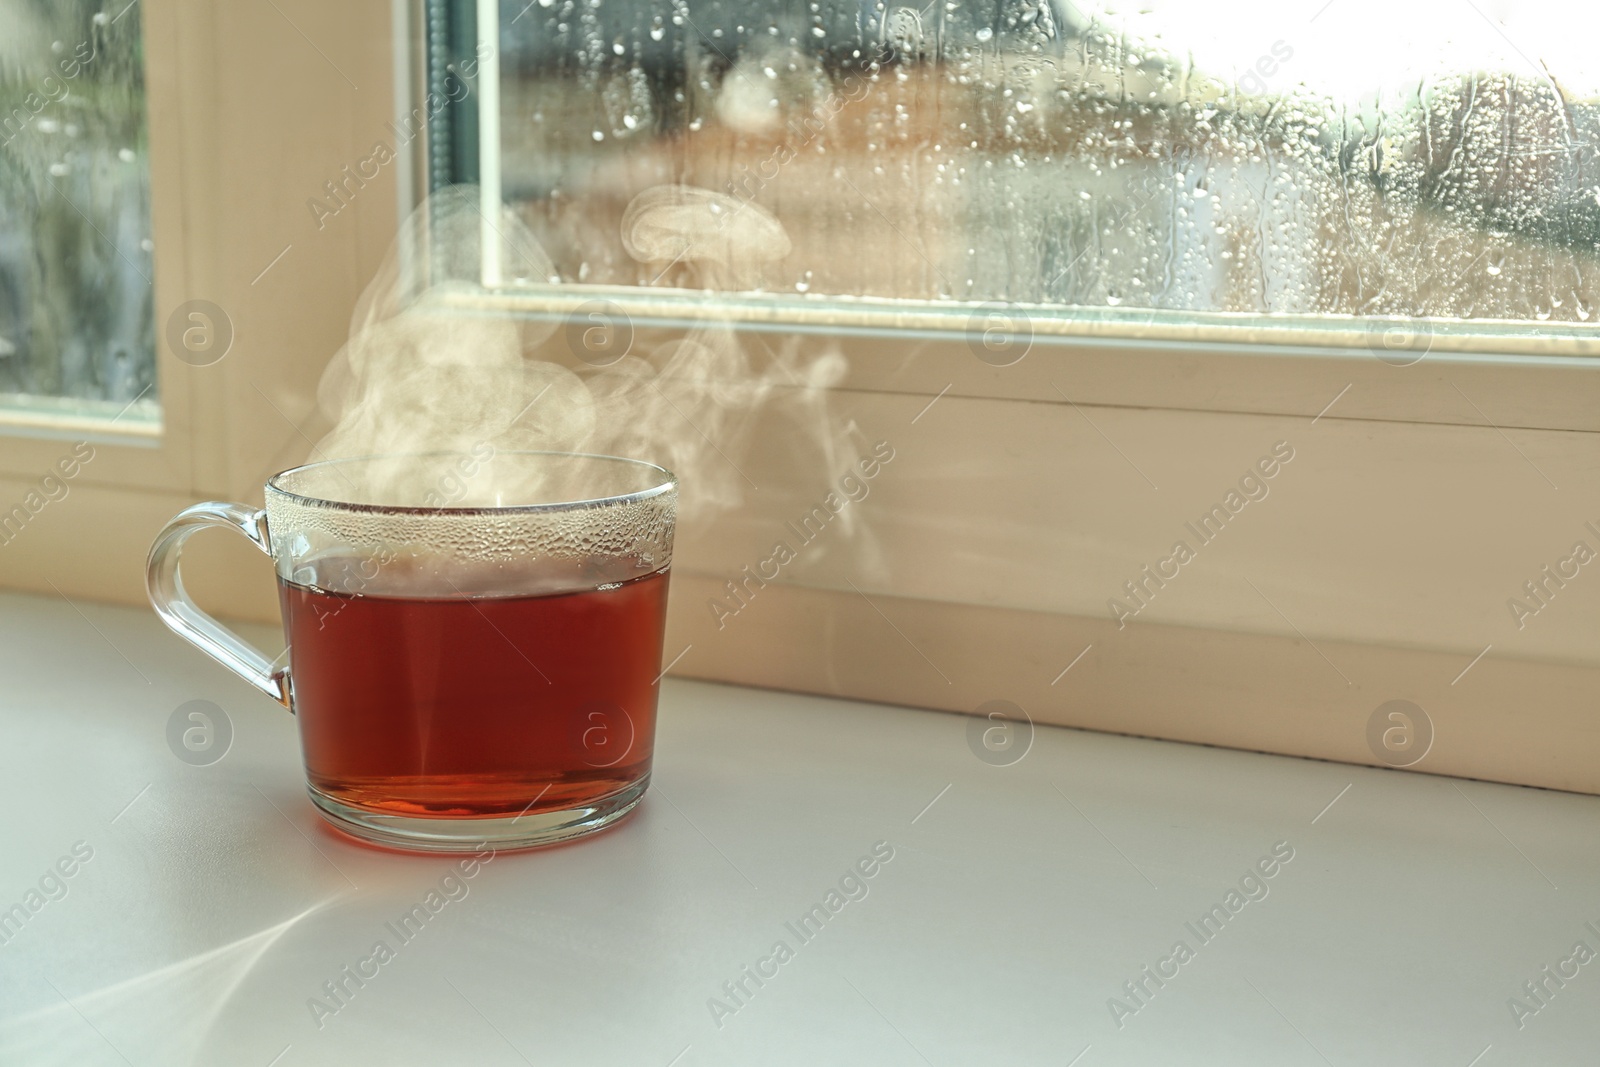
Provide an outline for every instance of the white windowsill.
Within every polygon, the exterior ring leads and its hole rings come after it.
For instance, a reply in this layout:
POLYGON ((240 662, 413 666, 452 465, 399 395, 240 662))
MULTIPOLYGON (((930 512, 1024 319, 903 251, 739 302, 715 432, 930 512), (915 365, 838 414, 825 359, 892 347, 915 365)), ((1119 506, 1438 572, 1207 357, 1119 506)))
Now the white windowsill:
POLYGON ((293 720, 166 632, 150 612, 11 595, 0 598, 4 802, 13 813, 0 861, 0 908, 14 904, 77 841, 95 854, 0 952, 0 1058, 8 1062, 120 1062, 106 1045, 137 1062, 330 1064, 536 1061, 597 1064, 1038 1063, 1423 1063, 1579 1062, 1594 1046, 1600 974, 1587 965, 1518 1031, 1507 1000, 1581 941, 1600 949, 1594 849, 1600 798, 1041 727, 1028 756, 1009 768, 986 765, 968 749, 967 718, 676 680, 665 685, 653 791, 630 822, 587 843, 496 858, 319 1031, 306 1001, 390 934, 383 925, 437 887, 451 861, 366 849, 324 828, 303 795, 293 720), (169 754, 163 732, 173 709, 194 698, 217 702, 234 722, 233 748, 213 767, 188 767, 169 754), (880 840, 892 843, 895 857, 806 945, 786 929, 880 840), (1295 855, 1208 945, 1187 929, 1281 841, 1295 855), (797 951, 719 1030, 706 1003, 781 939, 797 951), (1196 953, 1119 1031, 1107 1003, 1183 939, 1196 953))

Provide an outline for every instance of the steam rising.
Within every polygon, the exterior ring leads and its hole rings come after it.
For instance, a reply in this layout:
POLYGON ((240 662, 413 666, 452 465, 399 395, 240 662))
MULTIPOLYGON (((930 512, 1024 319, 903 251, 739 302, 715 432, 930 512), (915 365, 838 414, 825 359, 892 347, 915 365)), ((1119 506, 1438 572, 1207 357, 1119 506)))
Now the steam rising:
POLYGON ((622 221, 622 242, 625 250, 637 260, 647 263, 687 261, 698 265, 704 274, 705 289, 748 290, 758 285, 761 265, 787 257, 793 246, 781 223, 757 204, 701 188, 685 186, 659 186, 637 195, 625 212, 622 221))
MULTIPOLYGON (((583 351, 567 351, 587 327, 506 311, 504 297, 482 287, 484 247, 497 257, 507 290, 560 284, 549 257, 528 227, 505 207, 491 220, 482 215, 476 188, 455 187, 437 192, 407 221, 382 268, 355 308, 349 340, 330 364, 318 389, 319 406, 335 426, 317 448, 316 459, 434 452, 541 450, 592 452, 648 460, 679 476, 683 519, 739 504, 756 487, 739 463, 757 411, 764 431, 785 434, 808 469, 826 472, 838 467, 845 431, 825 410, 825 389, 842 379, 846 363, 836 352, 803 354, 798 337, 748 352, 727 321, 704 321, 651 342, 642 327, 627 354, 605 366, 589 367, 583 351)), ((706 291, 746 291, 759 288, 764 268, 787 255, 792 243, 780 223, 762 207, 701 188, 673 185, 650 188, 633 199, 622 219, 622 246, 654 273, 706 291)), ((350 488, 356 500, 421 506, 432 489, 414 463, 398 460, 368 467, 367 484, 350 488)), ((464 506, 539 501, 542 488, 505 464, 488 463, 452 503, 464 506)), ((627 318, 605 315, 594 328, 636 334, 627 318)))

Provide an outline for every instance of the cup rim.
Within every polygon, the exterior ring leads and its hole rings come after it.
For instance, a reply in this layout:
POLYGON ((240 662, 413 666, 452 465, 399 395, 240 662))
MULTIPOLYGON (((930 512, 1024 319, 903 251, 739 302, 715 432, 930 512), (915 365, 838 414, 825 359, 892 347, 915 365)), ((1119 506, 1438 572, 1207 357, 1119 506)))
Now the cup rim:
POLYGON ((321 468, 374 460, 455 456, 476 458, 474 453, 447 449, 413 453, 381 453, 321 460, 296 466, 271 475, 264 484, 267 491, 305 506, 333 508, 360 513, 390 515, 445 515, 458 516, 535 514, 641 502, 662 496, 679 488, 677 476, 668 469, 647 461, 605 454, 554 450, 496 450, 494 456, 547 456, 574 459, 596 459, 656 471, 661 475, 656 485, 630 493, 541 503, 500 506, 448 507, 371 504, 343 501, 296 492, 281 485, 280 479, 321 468))

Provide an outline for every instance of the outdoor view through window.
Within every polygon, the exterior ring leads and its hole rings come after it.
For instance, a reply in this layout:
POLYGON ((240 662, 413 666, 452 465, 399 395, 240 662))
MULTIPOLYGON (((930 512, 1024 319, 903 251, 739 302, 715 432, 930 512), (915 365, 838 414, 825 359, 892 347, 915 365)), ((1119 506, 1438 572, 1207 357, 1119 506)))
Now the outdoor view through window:
POLYGON ((1238 322, 1286 315, 1357 332, 1362 324, 1333 316, 1405 316, 1519 324, 1501 334, 1582 335, 1600 312, 1600 7, 1561 0, 1309 0, 1144 0, 1129 4, 1059 0, 912 3, 643 0, 517 0, 499 5, 502 191, 550 252, 561 283, 709 288, 692 248, 641 258, 622 236, 625 209, 639 193, 660 185, 693 185, 727 198, 720 206, 755 218, 726 228, 757 243, 752 288, 806 306, 868 310, 885 300, 1046 305, 1045 318, 1238 322))
POLYGON ((0 179, 0 408, 146 421, 157 417, 152 319, 152 255, 139 10, 126 0, 0 0, 0 179))

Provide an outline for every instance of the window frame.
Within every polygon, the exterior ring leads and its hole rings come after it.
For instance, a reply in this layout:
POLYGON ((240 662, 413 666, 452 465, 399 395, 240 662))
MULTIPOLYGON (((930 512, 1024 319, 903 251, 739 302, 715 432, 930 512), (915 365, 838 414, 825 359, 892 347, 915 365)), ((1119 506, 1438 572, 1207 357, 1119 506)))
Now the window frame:
MULTIPOLYGON (((1600 428, 1600 325, 1557 329, 1520 322, 1417 320, 1400 317, 1189 315, 1170 312, 1013 304, 1004 311, 1030 339, 1025 356, 990 375, 971 395, 1034 401, 1266 414, 1319 414, 1324 398, 1339 398, 1327 416, 1396 422, 1588 431, 1600 428), (1430 334, 1428 350, 1416 362, 1399 365, 1380 359, 1368 342, 1374 330, 1426 321, 1430 334), (1067 386, 1037 373, 1040 365, 1069 379, 1067 386), (1204 377, 1204 392, 1182 384, 1204 377), (1040 354, 1026 371, 1019 366, 1036 351, 1040 354)), ((520 316, 566 323, 585 306, 604 300, 637 328, 673 330, 707 317, 752 334, 800 332, 854 355, 892 342, 942 365, 968 348, 990 305, 900 300, 892 310, 848 301, 814 302, 767 294, 710 294, 699 291, 574 284, 507 290, 497 286, 497 231, 484 222, 484 284, 493 294, 461 302, 520 316)), ((438 126, 443 150, 429 149, 428 184, 437 184, 472 159, 486 215, 499 203, 499 152, 496 136, 483 136, 483 107, 495 109, 489 132, 498 132, 499 7, 495 0, 473 0, 471 24, 463 16, 470 5, 449 0, 418 0, 435 47, 454 59, 474 50, 480 58, 478 93, 447 105, 438 126)), ((871 358, 854 358, 844 387, 938 389, 930 379, 911 383, 871 358)), ((429 57, 430 89, 440 87, 449 60, 429 57)))
POLYGON ((181 132, 199 103, 180 92, 176 58, 170 51, 170 34, 159 33, 168 9, 158 2, 153 13, 142 4, 147 120, 149 154, 152 236, 157 249, 151 296, 156 315, 155 360, 161 411, 158 421, 138 423, 86 414, 52 414, 45 410, 0 409, 0 476, 33 480, 50 470, 66 446, 81 439, 95 446, 95 457, 73 480, 80 484, 161 489, 186 488, 192 479, 194 379, 177 371, 183 365, 162 348, 160 312, 181 302, 170 295, 183 289, 188 266, 184 212, 186 175, 182 162, 181 132))

